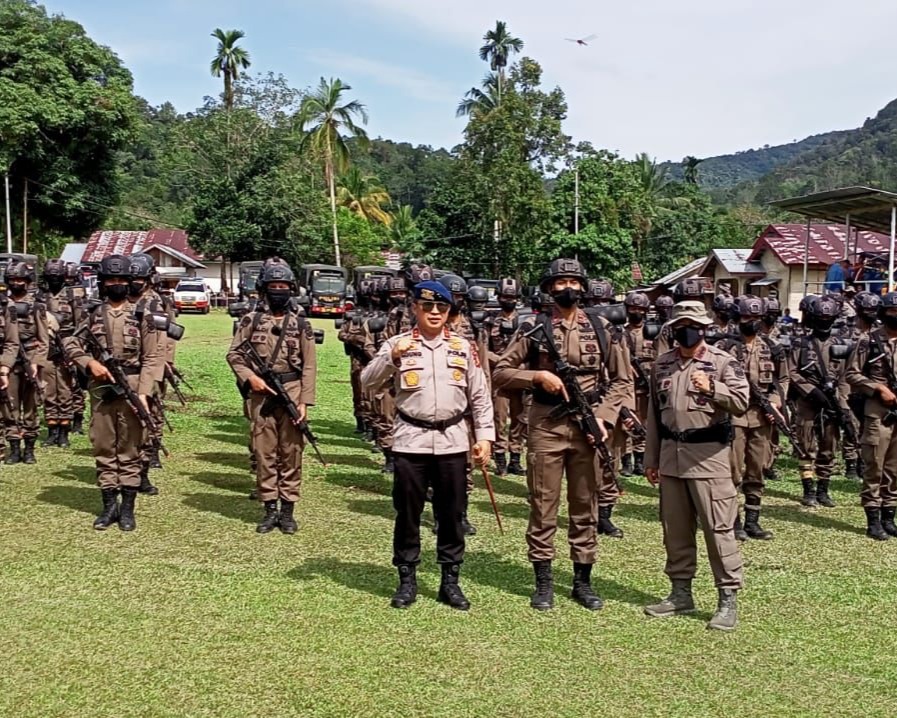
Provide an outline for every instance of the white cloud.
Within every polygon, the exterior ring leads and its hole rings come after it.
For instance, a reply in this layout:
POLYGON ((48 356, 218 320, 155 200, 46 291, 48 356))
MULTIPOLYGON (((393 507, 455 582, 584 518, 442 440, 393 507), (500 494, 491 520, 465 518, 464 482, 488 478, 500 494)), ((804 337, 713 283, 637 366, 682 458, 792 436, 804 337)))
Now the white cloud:
POLYGON ((414 25, 462 51, 476 54, 483 33, 499 19, 506 20, 512 33, 525 41, 524 53, 542 63, 546 85, 559 84, 566 92, 570 109, 567 130, 577 137, 630 155, 643 150, 664 158, 678 159, 687 154, 706 155, 789 141, 822 131, 857 126, 895 95, 890 79, 897 74, 897 57, 891 49, 892 28, 897 24, 897 4, 890 0, 854 0, 847 12, 841 0, 662 0, 633 0, 627 3, 590 3, 578 0, 455 0, 450 4, 414 0, 362 0, 385 18, 414 25), (563 40, 595 33, 599 37, 587 48, 563 40))
POLYGON ((342 73, 349 76, 343 78, 351 82, 351 75, 363 76, 379 84, 400 89, 410 97, 429 102, 438 103, 457 102, 457 91, 447 84, 426 74, 410 68, 374 59, 356 56, 342 52, 320 49, 307 52, 307 58, 319 66, 327 68, 327 73, 342 73))

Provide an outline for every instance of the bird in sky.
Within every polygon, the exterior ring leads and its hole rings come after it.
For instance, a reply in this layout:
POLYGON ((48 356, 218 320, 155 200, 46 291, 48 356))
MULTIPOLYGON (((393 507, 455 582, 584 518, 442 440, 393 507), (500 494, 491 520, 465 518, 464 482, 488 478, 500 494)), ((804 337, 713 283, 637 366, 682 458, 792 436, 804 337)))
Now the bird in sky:
POLYGON ((574 43, 580 46, 588 46, 590 42, 596 40, 598 35, 592 34, 587 36, 580 39, 566 38, 564 39, 568 41, 574 43))

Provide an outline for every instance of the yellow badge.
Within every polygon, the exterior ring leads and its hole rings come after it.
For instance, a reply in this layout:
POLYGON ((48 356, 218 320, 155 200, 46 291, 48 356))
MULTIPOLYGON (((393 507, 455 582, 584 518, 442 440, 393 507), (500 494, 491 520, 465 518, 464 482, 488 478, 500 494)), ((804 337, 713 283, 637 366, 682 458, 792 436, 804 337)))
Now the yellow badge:
POLYGON ((463 348, 463 341, 457 338, 455 338, 450 341, 449 345, 452 350, 459 350, 463 348))
POLYGON ((466 362, 463 358, 459 357, 452 357, 450 360, 450 365, 455 366, 466 367, 466 362))
POLYGON ((453 380, 456 381, 461 381, 463 377, 463 372, 457 369, 455 369, 453 373, 453 380))
POLYGON ((406 374, 405 378, 407 386, 414 387, 419 384, 419 376, 417 372, 411 371, 406 374))

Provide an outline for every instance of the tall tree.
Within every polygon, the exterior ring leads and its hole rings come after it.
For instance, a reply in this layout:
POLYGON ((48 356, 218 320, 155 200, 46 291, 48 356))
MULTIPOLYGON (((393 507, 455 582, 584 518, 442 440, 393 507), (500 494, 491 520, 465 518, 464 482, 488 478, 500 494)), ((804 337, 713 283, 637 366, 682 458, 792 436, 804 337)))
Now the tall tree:
POLYGON ((249 52, 236 44, 246 35, 242 30, 234 30, 224 31, 217 27, 211 35, 218 40, 218 47, 210 65, 211 74, 215 77, 223 77, 224 83, 224 106, 227 111, 233 110, 234 101, 234 92, 233 87, 240 74, 240 69, 247 69, 251 63, 249 52))
POLYGON ((473 87, 466 93, 456 109, 456 117, 465 117, 477 113, 484 114, 489 112, 499 105, 498 80, 498 75, 494 72, 486 75, 482 83, 482 89, 473 87))
POLYGON ((524 46, 523 40, 512 36, 509 32, 505 21, 497 21, 494 29, 486 32, 483 38, 484 42, 480 49, 479 53, 481 60, 488 61, 493 72, 497 73, 497 94, 498 104, 501 104, 505 72, 511 54, 521 52, 524 46))
POLYGON ((377 177, 365 174, 356 166, 352 166, 340 179, 337 197, 337 203, 351 212, 372 222, 388 225, 392 223, 392 217, 386 208, 391 202, 390 194, 381 186, 377 177))
POLYGON ((684 179, 687 184, 694 185, 698 185, 698 167, 703 160, 692 156, 687 156, 683 159, 682 163, 684 174, 684 179))
POLYGON ((319 85, 314 92, 304 97, 300 106, 297 118, 300 129, 306 133, 300 146, 309 149, 323 161, 325 177, 330 197, 335 262, 339 264, 341 260, 336 205, 335 174, 345 172, 349 166, 350 157, 345 135, 354 137, 363 147, 368 144, 367 132, 356 124, 356 117, 360 117, 363 124, 367 124, 368 116, 365 106, 354 99, 343 104, 343 94, 351 90, 351 86, 345 84, 338 78, 328 81, 321 77, 319 85))

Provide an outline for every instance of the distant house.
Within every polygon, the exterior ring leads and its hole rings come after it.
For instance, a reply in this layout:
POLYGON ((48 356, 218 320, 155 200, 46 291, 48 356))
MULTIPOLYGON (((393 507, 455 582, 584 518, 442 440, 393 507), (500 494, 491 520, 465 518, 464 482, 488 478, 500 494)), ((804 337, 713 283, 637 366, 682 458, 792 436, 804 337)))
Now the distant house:
POLYGON ((726 289, 731 295, 736 296, 747 293, 761 294, 752 287, 759 280, 763 280, 766 273, 763 266, 760 262, 748 260, 753 250, 749 248, 742 249, 713 249, 703 263, 697 275, 713 279, 713 290, 715 295, 726 289))
MULTIPOLYGON (((847 230, 845 226, 833 224, 811 224, 808 245, 806 224, 773 224, 764 229, 755 241, 747 261, 763 266, 764 276, 749 283, 751 293, 766 297, 770 288, 775 287, 783 307, 791 307, 792 314, 796 314, 799 303, 805 293, 803 272, 805 255, 808 257, 807 293, 815 294, 821 293, 827 267, 844 258, 845 254, 853 255, 854 248, 853 231, 849 247, 846 253, 847 230)), ((856 234, 856 248, 858 253, 888 254, 890 239, 887 235, 875 232, 861 231, 856 234)))
MULTIPOLYGON (((180 278, 197 277, 205 279, 211 290, 217 293, 221 288, 221 260, 209 261, 191 247, 187 233, 182 230, 155 229, 147 231, 123 231, 111 230, 94 232, 86 244, 69 244, 62 254, 69 261, 77 261, 84 265, 96 266, 104 257, 114 254, 129 254, 144 252, 153 257, 158 271, 169 285, 175 285, 180 278), (82 248, 78 259, 73 258, 78 252, 78 248, 82 248)), ((233 276, 228 280, 232 287, 237 285, 233 276)), ((230 267, 230 275, 235 269, 230 267)))

